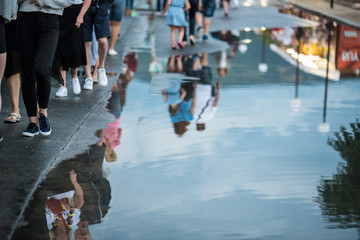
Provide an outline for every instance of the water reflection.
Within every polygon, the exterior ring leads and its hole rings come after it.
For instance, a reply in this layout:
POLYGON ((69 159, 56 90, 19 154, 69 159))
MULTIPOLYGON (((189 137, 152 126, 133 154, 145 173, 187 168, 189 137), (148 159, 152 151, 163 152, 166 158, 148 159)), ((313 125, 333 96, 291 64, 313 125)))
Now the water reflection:
POLYGON ((330 224, 329 228, 338 228, 342 229, 351 228, 357 228, 360 237, 360 208, 359 204, 360 200, 360 125, 358 118, 355 123, 350 123, 351 132, 344 127, 342 127, 340 131, 335 134, 335 138, 329 139, 328 143, 334 150, 338 151, 345 162, 339 163, 336 174, 333 174, 332 179, 322 179, 318 188, 318 192, 319 194, 316 200, 321 205, 322 213, 330 224))
POLYGON ((229 70, 231 65, 230 66, 231 59, 235 57, 236 55, 240 40, 240 31, 234 30, 228 31, 230 30, 222 30, 224 31, 216 32, 212 33, 212 37, 228 43, 229 47, 229 48, 213 54, 213 58, 215 63, 217 72, 219 77, 224 78, 227 74, 229 70))
POLYGON ((90 226, 96 224, 101 223, 103 218, 107 215, 110 207, 111 195, 111 187, 109 181, 103 176, 103 168, 104 158, 106 162, 114 162, 117 158, 115 150, 119 147, 122 134, 122 130, 119 126, 121 113, 126 102, 126 92, 128 85, 137 69, 137 59, 135 53, 129 53, 124 59, 123 69, 117 81, 112 88, 111 95, 107 105, 107 110, 112 116, 114 121, 107 124, 107 128, 97 130, 95 134, 98 138, 97 142, 89 147, 85 153, 78 155, 71 159, 65 160, 58 165, 50 172, 34 194, 33 198, 24 215, 21 226, 14 233, 13 239, 74 239, 92 239, 90 226))
POLYGON ((87 152, 65 161, 61 163, 52 170, 41 184, 35 193, 31 202, 26 211, 21 226, 14 233, 13 239, 54 239, 72 239, 70 235, 74 234, 79 239, 91 239, 91 234, 88 228, 91 225, 100 223, 102 218, 107 214, 111 197, 111 189, 109 181, 103 177, 102 166, 106 148, 100 138, 99 142, 91 146, 87 152))
POLYGON ((212 70, 209 64, 209 57, 207 53, 184 56, 178 55, 169 57, 167 70, 168 74, 158 74, 153 77, 152 81, 153 89, 157 90, 161 90, 163 101, 168 105, 168 109, 171 121, 173 125, 174 131, 178 136, 183 136, 192 120, 195 122, 197 131, 204 131, 206 127, 205 123, 214 117, 217 109, 220 93, 220 81, 214 81, 213 77, 212 70))
POLYGON ((84 203, 84 199, 82 187, 80 185, 77 180, 77 174, 72 170, 69 172, 70 176, 70 180, 73 186, 74 190, 66 192, 56 194, 48 197, 45 210, 46 215, 47 227, 48 225, 50 239, 72 239, 72 230, 80 221, 81 208, 84 203))

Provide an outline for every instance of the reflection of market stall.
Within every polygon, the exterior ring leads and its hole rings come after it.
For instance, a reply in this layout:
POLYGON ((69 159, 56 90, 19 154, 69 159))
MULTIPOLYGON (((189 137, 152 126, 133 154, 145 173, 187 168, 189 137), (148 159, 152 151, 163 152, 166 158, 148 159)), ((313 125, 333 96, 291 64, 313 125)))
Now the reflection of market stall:
POLYGON ((271 37, 273 43, 269 46, 272 50, 291 64, 296 66, 298 60, 300 63, 299 68, 303 71, 316 76, 326 77, 327 59, 328 48, 330 50, 328 78, 337 82, 341 77, 358 75, 360 66, 359 56, 360 50, 360 32, 350 27, 333 23, 328 20, 298 10, 293 8, 282 10, 284 11, 319 23, 317 27, 306 27, 301 29, 301 34, 297 40, 294 34, 300 30, 287 27, 271 30, 271 37), (328 46, 328 41, 329 33, 331 40, 328 46), (330 25, 333 30, 330 30, 330 25))

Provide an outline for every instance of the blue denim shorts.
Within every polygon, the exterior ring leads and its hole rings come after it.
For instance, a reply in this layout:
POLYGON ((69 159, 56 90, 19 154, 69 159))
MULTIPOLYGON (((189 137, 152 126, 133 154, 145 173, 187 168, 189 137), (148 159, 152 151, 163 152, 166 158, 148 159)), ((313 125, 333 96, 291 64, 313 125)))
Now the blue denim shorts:
POLYGON ((95 31, 96 39, 102 38, 106 38, 110 37, 109 14, 109 4, 101 2, 99 2, 99 5, 92 4, 89 8, 87 12, 84 17, 83 31, 84 35, 84 42, 91 42, 92 40, 92 36, 93 28, 95 31))
POLYGON ((110 9, 110 21, 122 22, 121 21, 125 10, 126 0, 115 0, 114 3, 111 4, 110 9))
POLYGON ((214 0, 203 0, 202 5, 201 13, 202 12, 204 16, 205 17, 209 18, 214 16, 214 12, 216 8, 216 1, 214 0))

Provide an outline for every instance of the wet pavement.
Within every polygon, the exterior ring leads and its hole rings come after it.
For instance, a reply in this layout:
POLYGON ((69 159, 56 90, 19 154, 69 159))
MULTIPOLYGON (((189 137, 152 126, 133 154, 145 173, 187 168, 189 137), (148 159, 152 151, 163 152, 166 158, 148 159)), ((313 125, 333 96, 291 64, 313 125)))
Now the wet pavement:
MULTIPOLYGON (((264 34, 275 34, 277 30, 217 31, 211 34, 216 48, 209 51, 203 42, 191 50, 174 51, 157 36, 158 19, 154 16, 140 14, 125 25, 121 56, 108 60, 109 72, 116 73, 107 89, 97 89, 93 94, 81 95, 81 101, 70 96, 69 100, 82 118, 66 132, 55 132, 52 140, 40 138, 34 143, 23 143, 21 138, 17 145, 49 147, 52 151, 33 151, 30 157, 20 153, 14 156, 17 162, 1 159, 8 165, 0 168, 8 171, 1 174, 5 192, 11 196, 3 201, 10 207, 4 209, 19 217, 16 228, 9 239, 46 239, 57 234, 56 230, 63 226, 67 233, 79 240, 80 235, 98 239, 357 239, 359 235, 359 142, 360 78, 350 77, 328 82, 327 98, 324 103, 325 85, 324 78, 301 71, 296 85, 296 68, 271 49, 269 40, 264 44, 264 34), (23 215, 20 209, 25 199, 36 182, 35 187, 23 215), (8 180, 26 174, 30 175, 11 186, 8 180), (259 71, 259 63, 266 63, 268 70, 264 72, 259 71), (22 159, 31 161, 25 169, 22 159), (48 161, 34 162, 40 156, 48 161), (9 202, 17 198, 17 206, 9 202), (72 171, 78 174, 75 181, 72 171)), ((65 118, 62 124, 67 125, 72 113, 65 101, 52 99, 60 109, 56 118, 65 118)), ((1 144, 1 151, 11 148, 1 144)), ((59 127, 62 122, 54 121, 59 127)))

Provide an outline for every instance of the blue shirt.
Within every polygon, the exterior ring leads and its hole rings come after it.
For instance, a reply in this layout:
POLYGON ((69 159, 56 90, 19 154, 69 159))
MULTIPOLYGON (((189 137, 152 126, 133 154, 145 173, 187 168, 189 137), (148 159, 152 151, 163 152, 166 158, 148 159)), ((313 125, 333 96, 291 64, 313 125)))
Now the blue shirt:
POLYGON ((175 123, 183 121, 189 121, 193 120, 193 116, 190 111, 191 109, 192 100, 188 102, 183 102, 180 107, 180 108, 175 116, 170 116, 172 123, 175 123))

